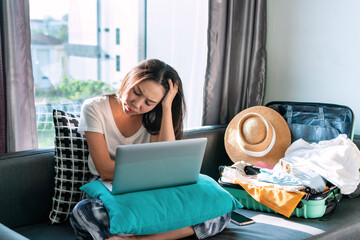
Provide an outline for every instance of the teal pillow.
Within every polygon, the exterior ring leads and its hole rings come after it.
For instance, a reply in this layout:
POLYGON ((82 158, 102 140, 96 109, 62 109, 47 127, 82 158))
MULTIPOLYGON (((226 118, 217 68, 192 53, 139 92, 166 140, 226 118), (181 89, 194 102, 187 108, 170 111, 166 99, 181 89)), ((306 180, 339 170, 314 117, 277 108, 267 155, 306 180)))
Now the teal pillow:
POLYGON ((242 205, 225 190, 220 187, 216 181, 205 175, 200 174, 199 179, 196 184, 138 192, 116 195, 111 194, 105 186, 98 180, 83 185, 80 189, 87 193, 91 198, 98 198, 102 200, 109 215, 110 219, 110 231, 113 235, 122 233, 139 235, 156 233, 169 231, 201 223, 220 216, 242 207, 242 205))

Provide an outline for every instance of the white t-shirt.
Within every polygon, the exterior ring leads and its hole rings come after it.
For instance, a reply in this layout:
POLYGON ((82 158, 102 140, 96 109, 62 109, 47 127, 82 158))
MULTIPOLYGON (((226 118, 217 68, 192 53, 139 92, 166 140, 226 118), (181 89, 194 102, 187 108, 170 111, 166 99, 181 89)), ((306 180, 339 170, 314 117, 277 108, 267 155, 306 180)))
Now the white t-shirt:
MULTIPOLYGON (((85 131, 91 132, 95 132, 99 133, 104 134, 106 143, 111 159, 115 160, 116 147, 119 145, 135 144, 140 143, 145 143, 150 142, 150 134, 143 125, 133 136, 127 138, 123 136, 117 127, 111 110, 109 100, 109 96, 98 96, 93 98, 87 99, 83 104, 81 110, 80 121, 78 129, 79 134, 80 133, 84 135, 85 131)), ((95 167, 92 159, 90 155, 89 156, 88 163, 90 172, 94 175, 99 175, 95 167)))

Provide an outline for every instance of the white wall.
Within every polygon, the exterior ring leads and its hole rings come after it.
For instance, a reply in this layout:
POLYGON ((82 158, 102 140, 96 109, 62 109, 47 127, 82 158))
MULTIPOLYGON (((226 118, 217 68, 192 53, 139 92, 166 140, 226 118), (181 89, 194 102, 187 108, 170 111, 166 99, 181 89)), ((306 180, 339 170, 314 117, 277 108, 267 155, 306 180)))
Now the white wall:
MULTIPOLYGON (((269 0, 268 5, 267 56, 267 78, 265 94, 265 103, 276 100, 307 101, 334 103, 349 106, 360 120, 360 16, 359 12, 360 6, 360 0, 303 0, 299 1, 279 0, 269 0)), ((360 121, 356 120, 355 133, 360 134, 360 121)))

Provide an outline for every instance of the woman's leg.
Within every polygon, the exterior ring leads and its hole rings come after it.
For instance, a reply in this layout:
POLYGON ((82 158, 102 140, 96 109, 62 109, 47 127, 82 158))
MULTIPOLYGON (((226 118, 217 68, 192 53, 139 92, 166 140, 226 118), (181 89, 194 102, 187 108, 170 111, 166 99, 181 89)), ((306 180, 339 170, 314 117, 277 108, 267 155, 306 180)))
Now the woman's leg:
POLYGON ((127 236, 126 239, 146 240, 173 240, 180 239, 194 235, 194 228, 192 227, 186 227, 184 228, 183 228, 167 232, 159 233, 155 234, 143 235, 137 235, 127 236))
POLYGON ((219 233, 225 229, 229 223, 231 216, 231 212, 222 216, 212 219, 200 224, 195 225, 192 227, 187 227, 167 232, 155 234, 147 235, 128 236, 127 239, 148 240, 172 240, 179 239, 191 236, 195 234, 198 239, 202 239, 210 237, 215 235, 219 233))
MULTIPOLYGON (((101 200, 97 199, 85 199, 77 204, 73 210, 70 217, 70 221, 75 231, 77 238, 81 240, 94 239, 118 239, 125 238, 124 234, 116 236, 110 233, 110 220, 101 200)), ((163 239, 167 240, 184 238, 195 234, 198 239, 203 239, 217 234, 222 231, 230 223, 230 213, 224 215, 193 226, 194 227, 187 227, 167 232, 140 236, 128 236, 127 239, 154 239, 159 240, 163 239)))
POLYGON ((229 213, 213 219, 212 219, 200 224, 195 225, 194 228, 195 233, 198 239, 202 239, 210 237, 215 235, 221 232, 227 227, 230 222, 231 217, 231 213, 229 213))
MULTIPOLYGON (((114 235, 110 233, 110 221, 108 215, 104 206, 101 200, 97 199, 86 199, 79 202, 74 208, 70 216, 70 222, 74 229, 77 239, 82 240, 93 239, 98 240, 106 239, 114 235)), ((124 234, 120 235, 120 237, 125 238, 124 234)))

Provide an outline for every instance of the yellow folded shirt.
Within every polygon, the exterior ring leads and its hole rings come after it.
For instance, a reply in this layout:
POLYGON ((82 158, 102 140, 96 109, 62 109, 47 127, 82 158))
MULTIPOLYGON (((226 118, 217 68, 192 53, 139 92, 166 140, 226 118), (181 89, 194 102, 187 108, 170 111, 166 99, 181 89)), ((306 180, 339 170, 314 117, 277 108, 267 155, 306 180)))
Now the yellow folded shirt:
POLYGON ((276 188, 272 186, 263 187, 257 186, 236 180, 235 179, 235 183, 240 185, 257 201, 268 207, 273 210, 289 218, 291 214, 306 193, 304 192, 295 193, 293 192, 288 192, 282 189, 276 188))

